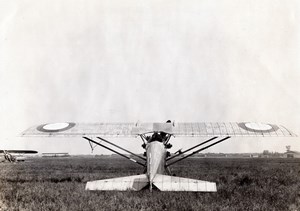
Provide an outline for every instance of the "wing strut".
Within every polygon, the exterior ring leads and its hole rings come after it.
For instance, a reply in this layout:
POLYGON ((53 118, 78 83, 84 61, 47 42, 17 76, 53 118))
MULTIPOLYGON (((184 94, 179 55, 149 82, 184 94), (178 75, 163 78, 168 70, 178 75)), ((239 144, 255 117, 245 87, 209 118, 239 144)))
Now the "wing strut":
POLYGON ((141 159, 146 161, 147 160, 143 157, 127 150, 111 142, 109 142, 109 141, 104 139, 100 137, 96 137, 99 139, 109 144, 122 150, 128 153, 141 159))
MULTIPOLYGON (((130 157, 119 152, 104 145, 98 142, 93 140, 93 139, 86 137, 82 137, 85 139, 89 141, 90 145, 92 144, 90 143, 93 143, 102 147, 115 153, 125 158, 126 158, 131 161, 143 166, 143 167, 147 167, 146 166, 145 164, 130 157)), ((133 154, 135 153, 130 153, 133 154)))
MULTIPOLYGON (((213 146, 226 140, 230 138, 230 136, 228 136, 224 138, 209 145, 205 147, 199 149, 181 158, 170 163, 166 165, 166 167, 170 167, 169 166, 174 164, 193 155, 213 146)), ((208 142, 218 137, 214 137, 214 138, 208 140, 204 142, 203 143, 203 144, 208 142)), ((185 151, 188 151, 195 148, 196 147, 198 147, 196 146, 194 147, 193 147, 185 151)), ((199 146, 202 145, 201 143, 199 146)))
POLYGON ((218 137, 214 137, 210 139, 208 139, 208 140, 201 143, 195 146, 188 149, 173 156, 168 158, 167 161, 168 161, 176 157, 180 156, 180 155, 189 151, 200 146, 209 142, 217 138, 218 137))

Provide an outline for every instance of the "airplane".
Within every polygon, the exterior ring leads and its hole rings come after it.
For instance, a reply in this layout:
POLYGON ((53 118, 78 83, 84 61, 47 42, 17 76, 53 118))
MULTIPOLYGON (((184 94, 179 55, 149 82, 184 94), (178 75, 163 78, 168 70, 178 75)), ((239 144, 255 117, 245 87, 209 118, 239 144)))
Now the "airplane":
POLYGON ((0 150, 0 154, 3 154, 3 158, 1 159, 0 160, 2 162, 8 161, 9 162, 18 162, 25 161, 26 158, 25 158, 24 154, 35 154, 39 152, 32 150, 0 150))
POLYGON ((171 176, 170 166, 204 150, 235 136, 242 137, 295 137, 296 135, 283 126, 279 125, 263 123, 242 122, 236 123, 208 123, 202 122, 176 123, 169 120, 165 123, 77 123, 71 122, 51 123, 39 125, 31 127, 22 133, 21 136, 26 137, 81 137, 89 142, 92 152, 96 146, 100 146, 129 160, 143 167, 145 173, 138 175, 92 181, 87 182, 85 189, 106 191, 110 190, 125 191, 130 190, 137 191, 148 188, 152 193, 153 188, 162 191, 182 191, 205 192, 217 192, 216 183, 207 181, 171 176), (142 146, 145 149, 144 156, 136 154, 103 138, 104 137, 140 137, 143 143, 142 146), (208 139, 184 151, 179 150, 178 153, 172 155, 168 150, 172 147, 170 140, 173 137, 209 137, 208 139), (131 156, 118 152, 115 148, 130 154, 131 156))

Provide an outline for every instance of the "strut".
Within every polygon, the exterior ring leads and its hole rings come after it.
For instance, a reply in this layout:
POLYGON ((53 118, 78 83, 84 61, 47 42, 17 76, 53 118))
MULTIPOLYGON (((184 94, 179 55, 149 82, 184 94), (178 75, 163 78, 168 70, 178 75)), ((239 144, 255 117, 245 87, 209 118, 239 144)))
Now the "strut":
POLYGON ((109 142, 109 141, 104 139, 100 137, 96 137, 99 139, 109 144, 122 150, 139 158, 146 161, 146 159, 145 158, 138 155, 123 148, 111 142, 109 142))
MULTIPOLYGON (((193 152, 192 153, 181 158, 170 163, 166 165, 166 167, 170 167, 169 166, 174 164, 193 155, 211 147, 226 140, 230 138, 230 136, 228 136, 224 138, 209 145, 193 152)), ((217 138, 218 137, 214 137, 213 139, 217 138)), ((207 141, 206 142, 207 144, 207 141)))
POLYGON ((169 158, 166 160, 168 161, 176 157, 180 156, 180 155, 189 151, 198 147, 211 141, 217 138, 218 137, 214 137, 197 145, 184 151, 169 158))
MULTIPOLYGON (((146 167, 146 165, 145 164, 130 157, 119 152, 104 145, 98 142, 93 140, 93 139, 86 137, 82 137, 85 139, 89 141, 89 143, 93 143, 102 147, 115 153, 123 157, 129 159, 127 160, 131 160, 131 161, 136 163, 144 167, 146 167)), ((134 155, 134 153, 131 153, 130 151, 130 153, 134 155)), ((127 152, 129 152, 128 149, 127 152)), ((144 158, 143 159, 144 161, 144 158)))

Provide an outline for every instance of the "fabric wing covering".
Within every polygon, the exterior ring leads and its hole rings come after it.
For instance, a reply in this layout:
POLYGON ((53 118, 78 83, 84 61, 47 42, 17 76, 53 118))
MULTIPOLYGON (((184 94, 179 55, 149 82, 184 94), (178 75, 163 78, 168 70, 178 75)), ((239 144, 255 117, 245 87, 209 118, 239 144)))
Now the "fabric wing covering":
POLYGON ((35 126, 28 129, 21 134, 23 136, 77 136, 81 137, 84 136, 110 136, 115 137, 119 136, 124 137, 134 137, 141 134, 150 133, 156 131, 172 134, 176 137, 188 137, 211 136, 257 136, 262 137, 266 136, 285 137, 292 137, 296 135, 283 126, 279 125, 263 123, 242 122, 238 123, 207 123, 203 122, 183 123, 143 123, 139 124, 133 123, 81 123, 65 122, 63 123, 52 123, 35 126))

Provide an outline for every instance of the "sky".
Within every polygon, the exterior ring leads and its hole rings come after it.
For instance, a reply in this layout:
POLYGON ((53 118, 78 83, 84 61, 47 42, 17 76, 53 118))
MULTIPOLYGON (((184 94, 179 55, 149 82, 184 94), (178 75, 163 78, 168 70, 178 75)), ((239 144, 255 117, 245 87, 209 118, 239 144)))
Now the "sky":
MULTIPOLYGON (((23 138, 18 135, 32 125, 57 122, 164 122, 169 119, 179 122, 262 122, 284 125, 295 133, 300 135, 300 85, 300 32, 299 28, 300 16, 300 1, 264 0, 229 0, 225 1, 213 0, 188 1, 178 0, 149 1, 139 0, 92 0, 88 1, 72 0, 31 0, 25 1, 5 0, 0 2, 0 130, 1 134, 0 149, 35 149, 41 152, 68 152, 72 154, 89 154, 91 150, 85 140, 78 138, 23 138)), ((232 138, 206 152, 261 152, 265 149, 272 151, 285 152, 285 145, 291 145, 291 150, 300 150, 300 138, 232 138)), ((119 139, 112 140, 135 152, 142 152, 141 140, 119 139)), ((173 151, 191 146, 204 139, 177 139, 173 140, 173 151)), ((98 147, 94 152, 100 154, 109 152, 98 147)))

